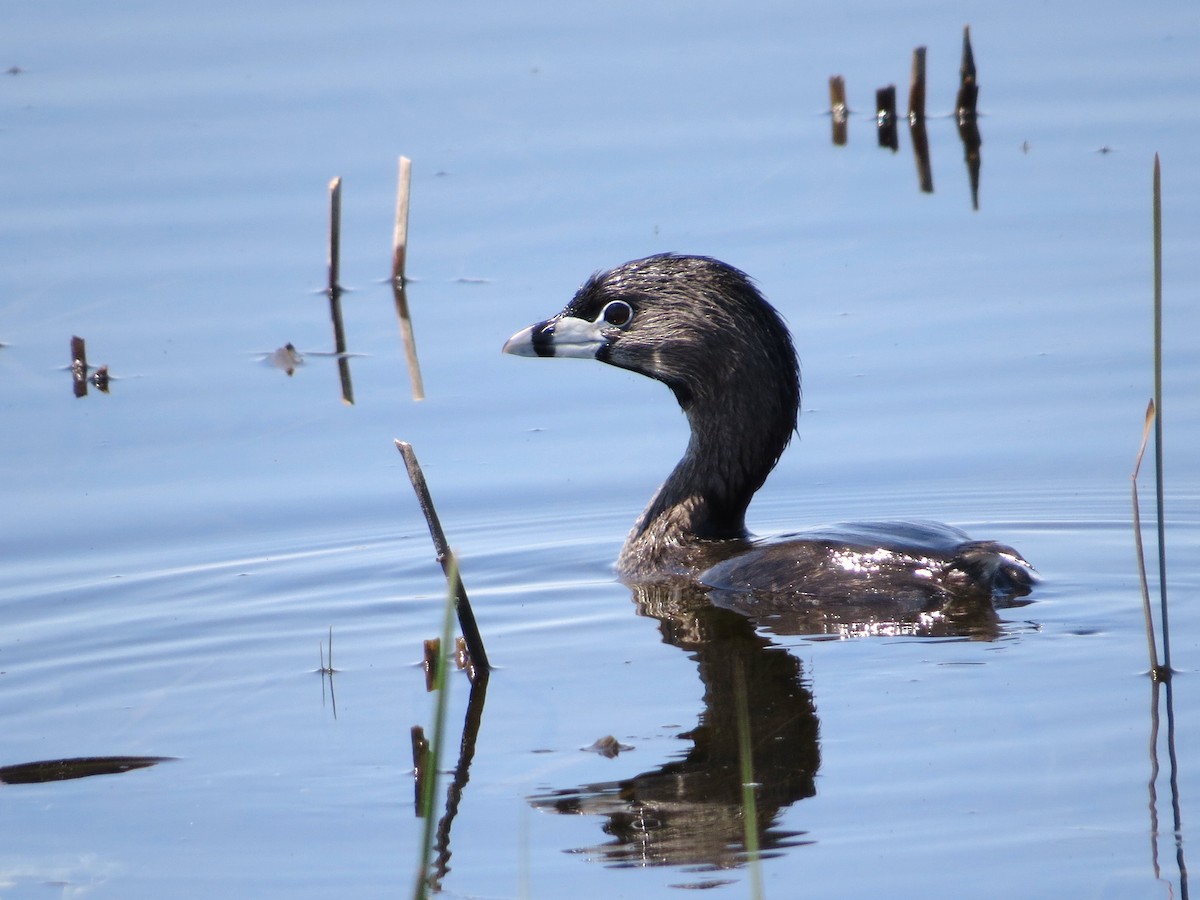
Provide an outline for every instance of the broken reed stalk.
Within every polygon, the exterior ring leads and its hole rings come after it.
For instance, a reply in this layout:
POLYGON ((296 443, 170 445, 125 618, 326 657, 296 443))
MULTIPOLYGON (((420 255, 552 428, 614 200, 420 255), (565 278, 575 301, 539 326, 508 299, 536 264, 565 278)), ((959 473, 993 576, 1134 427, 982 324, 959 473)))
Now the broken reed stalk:
MULTIPOLYGON (((470 659, 467 672, 472 682, 489 677, 490 666, 481 636, 455 560, 439 521, 422 471, 412 446, 406 442, 395 440, 395 444, 404 459, 408 474, 429 529, 437 557, 446 576, 470 659)), ((447 649, 451 643, 447 640, 442 646, 447 649)))
MULTIPOLYGON (((454 608, 457 604, 453 585, 457 577, 457 569, 451 558, 450 565, 454 578, 448 573, 448 587, 441 633, 441 651, 438 655, 435 680, 436 693, 433 732, 425 752, 426 768, 420 806, 420 813, 424 820, 417 877, 414 889, 414 900, 423 900, 428 896, 430 885, 430 866, 435 826, 433 811, 433 800, 437 785, 437 776, 443 751, 448 692, 447 687, 448 649, 451 645, 454 608)), ((414 733, 414 756, 416 756, 417 737, 414 733)))
POLYGON ((964 157, 968 170, 973 210, 979 211, 979 187, 981 163, 980 149, 982 141, 977 122, 978 82, 968 26, 964 26, 962 59, 960 67, 960 85, 956 101, 956 112, 959 135, 964 147, 964 157))
POLYGON ((87 395, 87 388, 88 364, 87 366, 85 340, 78 336, 72 336, 70 343, 71 353, 71 366, 74 394, 76 399, 87 395))
POLYGON ((924 120, 926 105, 926 47, 920 46, 913 50, 908 113, 910 123, 924 120))
POLYGON ((427 639, 423 642, 423 661, 422 665, 425 675, 426 691, 431 693, 436 687, 436 679, 438 660, 442 653, 442 646, 439 638, 427 639))
POLYGON ((743 813, 743 840, 751 875, 751 897, 760 900, 764 896, 763 891, 756 789, 753 772, 752 746, 747 689, 743 665, 740 659, 734 667, 734 693, 735 697, 743 813))
POLYGON ((402 338, 414 401, 421 401, 425 397, 406 291, 406 268, 411 175, 411 159, 400 155, 398 165, 398 183, 393 238, 392 269, 391 274, 395 305, 402 338))
POLYGON ((341 292, 340 281, 340 236, 341 214, 341 176, 332 179, 329 184, 330 215, 329 220, 328 275, 328 283, 327 290, 332 298, 341 292))
POLYGON ((1168 678, 1172 670, 1171 666, 1166 572, 1163 459, 1162 388, 1162 222, 1161 199, 1161 169, 1159 156, 1156 152, 1153 170, 1153 246, 1154 268, 1154 401, 1156 413, 1154 422, 1155 442, 1155 462, 1159 584, 1160 594, 1160 614, 1163 637, 1163 669, 1168 678))
POLYGON ((78 336, 72 336, 70 343, 73 374, 77 377, 86 377, 87 370, 86 353, 86 344, 84 339, 78 336))
POLYGON ((876 90, 876 115, 878 146, 890 148, 895 153, 898 149, 898 137, 896 117, 896 90, 894 84, 876 90))
POLYGON ((842 146, 847 143, 848 131, 848 108, 847 104, 844 78, 838 74, 829 78, 830 106, 832 125, 832 139, 835 146, 842 146))
POLYGON ((844 118, 847 111, 847 105, 844 78, 838 74, 830 77, 829 81, 830 97, 830 104, 831 112, 836 116, 840 115, 844 118))
POLYGON ((926 48, 921 46, 914 49, 913 53, 908 112, 910 131, 918 173, 921 192, 932 194, 934 190, 925 121, 926 81, 926 48))
POLYGON ((1146 573, 1137 484, 1140 468, 1149 437, 1152 421, 1156 418, 1154 400, 1151 398, 1147 407, 1141 443, 1138 451, 1132 476, 1133 525, 1140 587, 1142 596, 1145 627, 1152 677, 1157 680, 1159 667, 1153 621, 1146 573))
POLYGON ((409 206, 411 175, 411 159, 400 155, 398 163, 398 184, 393 239, 392 278, 395 283, 402 285, 405 278, 407 247, 409 206))
POLYGON ((975 118, 977 109, 978 87, 976 79, 976 70, 970 38, 969 25, 964 26, 962 58, 960 69, 960 86, 956 103, 957 114, 960 124, 965 120, 975 118))

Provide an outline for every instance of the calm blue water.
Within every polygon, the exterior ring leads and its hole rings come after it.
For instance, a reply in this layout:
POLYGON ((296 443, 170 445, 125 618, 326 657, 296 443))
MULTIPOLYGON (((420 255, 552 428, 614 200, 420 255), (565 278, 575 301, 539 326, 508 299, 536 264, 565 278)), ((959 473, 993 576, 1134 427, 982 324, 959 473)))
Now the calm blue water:
MULTIPOLYGON (((411 890, 417 859, 409 728, 433 723, 419 658, 441 623, 442 579, 392 438, 415 444, 496 664, 442 882, 448 896, 671 896, 687 885, 747 897, 750 875, 725 837, 730 808, 679 804, 712 827, 662 852, 652 829, 614 846, 613 783, 661 784, 694 747, 685 734, 723 708, 703 680, 718 662, 639 610, 609 568, 631 521, 684 447, 686 426, 663 387, 602 366, 500 356, 507 335, 558 310, 591 271, 661 250, 710 253, 751 272, 793 326, 806 377, 801 433, 750 511, 760 534, 855 517, 935 517, 1019 547, 1047 579, 993 641, 841 640, 737 631, 744 656, 776 688, 796 760, 820 757, 807 784, 784 764, 770 771, 772 834, 786 834, 762 868, 766 896, 1000 896, 1160 897, 1183 888, 1173 845, 1163 723, 1152 803, 1151 693, 1130 522, 1129 477, 1152 384, 1150 190, 1153 154, 1163 155, 1165 224, 1167 503, 1179 785, 1185 844, 1196 798, 1197 583, 1200 415, 1197 115, 1199 17, 1191 5, 869 4, 807 9, 790 4, 314 4, 16 3, 0 41, 0 85, 0 456, 0 548, 0 766, 67 757, 148 755, 176 760, 122 775, 2 787, 0 896, 390 896, 411 890), (874 145, 874 88, 907 85, 911 49, 927 44, 933 195, 920 193, 907 133, 895 155, 874 145), (397 155, 413 158, 409 292, 428 399, 413 403, 387 277, 397 155), (342 403, 323 285, 328 181, 344 178, 342 277, 355 405, 342 403), (970 22, 981 87, 982 207, 974 213, 952 111, 963 25, 970 22), (70 336, 115 376, 109 394, 72 395, 70 336), (848 146, 831 146, 826 82, 844 75, 853 109, 848 146), (291 378, 261 358, 291 341, 305 358, 291 378), (580 750, 610 733, 634 749, 609 760, 580 750), (590 814, 554 815, 544 797, 590 798, 590 814), (334 695, 316 671, 333 627, 334 695)), ((449 713, 452 766, 469 686, 456 678, 449 713)))

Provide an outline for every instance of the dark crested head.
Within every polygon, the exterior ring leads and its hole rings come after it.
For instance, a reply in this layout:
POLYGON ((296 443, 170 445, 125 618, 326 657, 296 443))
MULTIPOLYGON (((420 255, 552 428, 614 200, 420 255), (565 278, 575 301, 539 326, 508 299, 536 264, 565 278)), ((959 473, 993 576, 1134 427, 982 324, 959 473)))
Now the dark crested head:
POLYGON ((799 401, 799 369, 790 335, 780 317, 742 271, 709 257, 662 254, 635 260, 589 278, 562 312, 511 337, 503 351, 519 355, 589 357, 654 378, 670 386, 685 411, 696 403, 731 401, 738 390, 755 391, 758 402, 767 401, 770 416, 787 418, 786 429, 793 430, 799 401))
POLYGON ((625 545, 618 566, 625 573, 657 570, 667 564, 666 557, 693 542, 745 538, 745 509, 774 466, 795 429, 800 397, 799 368, 788 329, 744 273, 712 258, 663 254, 632 261, 588 279, 563 311, 512 336, 503 351, 525 356, 566 356, 592 358, 660 380, 671 388, 690 423, 690 440, 685 454, 643 513, 625 545))

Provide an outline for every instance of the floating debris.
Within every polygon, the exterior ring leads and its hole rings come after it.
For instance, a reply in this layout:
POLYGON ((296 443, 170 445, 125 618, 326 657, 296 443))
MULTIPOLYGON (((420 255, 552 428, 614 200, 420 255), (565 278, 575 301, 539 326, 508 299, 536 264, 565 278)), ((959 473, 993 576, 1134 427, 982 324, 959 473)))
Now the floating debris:
POLYGON ((621 751, 631 751, 635 749, 632 745, 621 744, 612 734, 598 739, 590 746, 582 749, 588 752, 595 752, 606 758, 615 758, 621 751))
POLYGON ((284 371, 290 378, 296 369, 304 364, 304 358, 297 350, 293 344, 289 342, 276 350, 267 357, 267 361, 272 365, 284 371))
POLYGON ((0 767, 0 784, 29 784, 68 780, 107 774, 120 774, 136 769, 149 767, 165 761, 171 761, 174 757, 140 756, 116 756, 112 757, 94 757, 72 758, 33 762, 0 767))
POLYGON ((91 377, 92 384, 99 390, 104 393, 108 393, 110 378, 108 366, 104 364, 94 371, 91 377))

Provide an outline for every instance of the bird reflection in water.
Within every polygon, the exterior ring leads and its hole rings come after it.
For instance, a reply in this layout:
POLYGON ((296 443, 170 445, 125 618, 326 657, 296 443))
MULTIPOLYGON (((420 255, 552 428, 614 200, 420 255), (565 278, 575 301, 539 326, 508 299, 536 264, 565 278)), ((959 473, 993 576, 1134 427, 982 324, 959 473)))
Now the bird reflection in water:
POLYGON ((803 832, 783 831, 776 824, 783 809, 815 792, 814 778, 820 763, 817 714, 799 660, 758 634, 752 621, 741 615, 712 605, 703 591, 682 581, 635 586, 633 595, 640 614, 658 619, 664 642, 684 650, 696 663, 704 688, 703 709, 696 727, 681 736, 693 746, 680 758, 627 779, 560 790, 529 798, 534 807, 551 812, 604 816, 603 830, 613 838, 608 843, 580 851, 617 866, 682 865, 730 869, 743 863, 743 793, 739 749, 735 674, 740 667, 749 699, 749 728, 757 795, 759 846, 765 852, 804 843, 803 832))
MULTIPOLYGON (((816 793, 815 777, 820 764, 819 725, 813 693, 800 661, 766 634, 842 637, 883 634, 993 641, 1009 633, 1013 625, 1003 621, 991 604, 967 603, 930 609, 927 603, 880 605, 877 598, 861 608, 848 604, 752 608, 753 598, 745 594, 713 592, 685 579, 633 585, 632 590, 638 613, 658 620, 663 641, 686 652, 695 663, 704 688, 703 707, 695 728, 679 736, 692 744, 682 756, 630 778, 551 791, 528 798, 535 808, 552 813, 601 816, 609 842, 575 850, 610 866, 686 866, 721 872, 747 862, 738 721, 737 674, 740 669, 748 700, 748 725, 757 802, 757 826, 760 856, 771 856, 783 849, 811 842, 803 831, 785 830, 777 824, 787 807, 816 793)), ((997 607, 1024 606, 1027 601, 1015 597, 997 607)))

